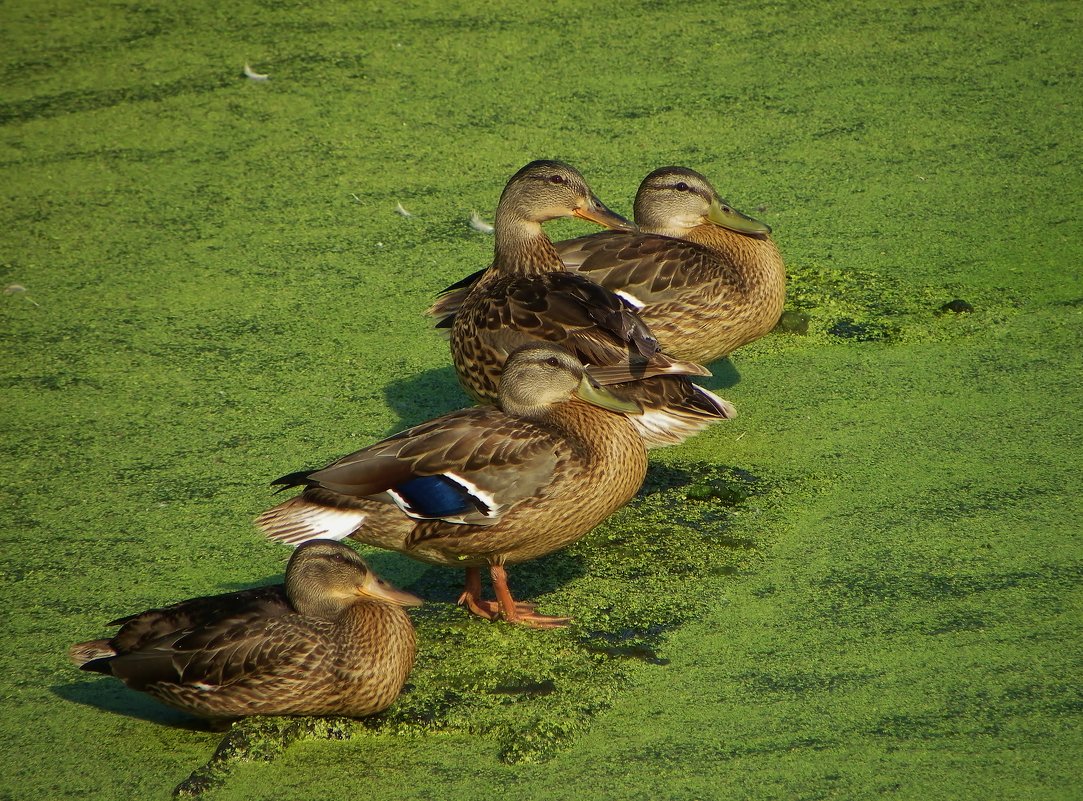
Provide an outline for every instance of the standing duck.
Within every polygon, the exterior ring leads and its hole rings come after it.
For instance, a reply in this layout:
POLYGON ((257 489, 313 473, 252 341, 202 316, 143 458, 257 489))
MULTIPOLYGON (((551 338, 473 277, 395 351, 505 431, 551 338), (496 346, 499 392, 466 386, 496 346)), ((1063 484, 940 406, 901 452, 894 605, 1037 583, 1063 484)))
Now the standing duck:
POLYGON ((349 537, 433 564, 467 569, 466 588, 459 601, 476 615, 541 628, 563 626, 570 619, 540 615, 530 603, 516 603, 507 584, 506 565, 528 561, 571 545, 631 498, 642 484, 647 464, 645 446, 626 416, 638 414, 640 408, 595 384, 575 357, 557 345, 537 342, 517 349, 508 359, 499 392, 499 407, 481 406, 453 412, 351 454, 319 470, 287 474, 275 484, 306 487, 300 494, 263 513, 255 522, 273 539, 294 544, 315 537, 338 539, 349 537), (482 600, 480 567, 488 566, 497 601, 482 600))
POLYGON ((416 657, 414 627, 402 607, 422 604, 415 596, 394 588, 375 575, 353 549, 337 541, 313 540, 295 550, 287 566, 284 584, 192 599, 111 622, 122 627, 113 638, 77 643, 68 650, 72 661, 84 670, 108 674, 170 706, 204 718, 219 719, 255 715, 341 715, 359 717, 383 711, 398 697, 416 657))
POLYGON ((534 161, 512 176, 501 196, 495 219, 495 254, 492 264, 470 287, 451 323, 451 350, 458 377, 468 393, 485 403, 495 401, 505 359, 515 347, 528 342, 547 341, 562 344, 588 366, 589 373, 619 396, 634 401, 644 412, 632 420, 649 447, 678 443, 713 422, 735 416, 734 407, 688 380, 687 375, 707 375, 709 371, 688 361, 677 361, 659 349, 657 340, 636 311, 633 303, 583 276, 567 271, 541 223, 562 216, 581 216, 598 221, 598 202, 580 173, 571 166, 557 161, 534 161))
MULTIPOLYGON (((619 294, 635 306, 666 353, 676 358, 707 364, 764 335, 775 326, 783 309, 786 275, 780 252, 770 237, 770 227, 739 212, 727 203, 703 175, 683 167, 663 167, 649 174, 639 187, 634 204, 635 220, 642 232, 606 232, 555 243, 555 248, 566 267, 619 294)), ((428 313, 441 319, 437 326, 448 327, 480 273, 475 274, 446 289, 428 313)))

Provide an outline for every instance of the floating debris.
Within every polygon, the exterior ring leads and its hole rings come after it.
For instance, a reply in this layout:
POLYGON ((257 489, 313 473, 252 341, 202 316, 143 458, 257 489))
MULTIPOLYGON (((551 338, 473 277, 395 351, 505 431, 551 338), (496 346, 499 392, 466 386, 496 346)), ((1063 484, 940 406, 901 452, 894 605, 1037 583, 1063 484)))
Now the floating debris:
POLYGON ((470 227, 477 231, 487 234, 491 234, 495 231, 493 225, 485 222, 475 210, 471 212, 469 223, 470 227))
MULTIPOLYGON (((3 290, 3 295, 13 295, 26 293, 28 291, 25 286, 16 283, 6 286, 3 290)), ((41 307, 38 303, 28 296, 24 298, 34 305, 41 307)))
POLYGON ((395 208, 396 213, 406 218, 414 216, 413 214, 403 207, 401 203, 397 203, 395 208))
POLYGON ((264 81, 268 80, 270 76, 268 74, 258 73, 253 70, 246 61, 243 68, 243 72, 244 76, 253 81, 264 81))
POLYGON ((956 298, 941 306, 938 311, 941 314, 949 313, 962 314, 968 314, 974 311, 972 304, 960 298, 956 298))

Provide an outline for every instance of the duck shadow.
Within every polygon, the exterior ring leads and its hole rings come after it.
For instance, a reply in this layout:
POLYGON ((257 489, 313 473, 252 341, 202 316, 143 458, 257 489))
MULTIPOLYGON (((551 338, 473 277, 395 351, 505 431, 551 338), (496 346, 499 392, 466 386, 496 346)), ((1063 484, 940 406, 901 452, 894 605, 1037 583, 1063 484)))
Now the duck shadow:
POLYGON ((718 391, 728 389, 740 382, 741 375, 729 357, 725 357, 704 366, 711 370, 712 375, 708 377, 697 377, 692 380, 711 391, 718 391))
MULTIPOLYGON (((404 554, 362 545, 359 550, 366 562, 375 573, 395 586, 417 595, 427 603, 443 603, 456 604, 464 588, 465 570, 431 565, 415 560, 404 554)), ((583 557, 562 551, 519 565, 509 567, 509 581, 514 597, 528 599, 556 592, 569 582, 588 573, 583 557)), ((261 581, 220 584, 220 592, 230 592, 272 584, 281 584, 284 580, 284 574, 278 574, 261 581)), ((482 569, 483 591, 489 599, 494 597, 489 582, 487 569, 482 569)))
POLYGON ((161 704, 144 694, 131 690, 118 680, 111 677, 102 677, 96 680, 89 680, 50 686, 50 692, 67 701, 135 719, 143 720, 175 728, 203 732, 216 730, 208 722, 161 704))
MULTIPOLYGON (((587 566, 582 556, 562 551, 525 563, 510 566, 508 570, 510 589, 515 600, 533 601, 540 597, 557 592, 567 584, 587 574, 587 566)), ((436 566, 426 568, 407 589, 423 598, 427 602, 439 602, 455 604, 463 591, 465 572, 436 566)), ((482 569, 484 597, 495 598, 489 579, 487 569, 482 569)))
POLYGON ((459 409, 473 405, 473 401, 462 391, 453 366, 447 365, 443 367, 429 369, 409 377, 395 380, 383 388, 387 403, 399 419, 384 436, 390 436, 404 429, 459 409))

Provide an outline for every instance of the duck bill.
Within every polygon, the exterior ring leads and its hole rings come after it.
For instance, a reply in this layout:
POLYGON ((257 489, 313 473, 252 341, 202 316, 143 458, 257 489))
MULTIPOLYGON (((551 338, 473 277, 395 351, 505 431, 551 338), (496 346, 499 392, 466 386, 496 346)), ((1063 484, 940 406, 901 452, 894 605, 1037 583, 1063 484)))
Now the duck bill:
POLYGON ((719 226, 735 232, 756 235, 769 235, 772 229, 766 224, 748 216, 722 203, 717 198, 712 201, 707 217, 709 221, 719 226))
POLYGON ((584 376, 575 392, 575 396, 588 403, 617 413, 638 415, 642 413, 642 409, 636 402, 620 398, 605 388, 596 384, 588 377, 584 376))
POLYGON ((358 586, 357 593, 360 597, 406 607, 416 607, 424 604, 423 600, 412 594, 396 588, 385 582, 379 582, 370 579, 366 584, 358 586))
POLYGON ((638 227, 633 223, 612 211, 607 207, 595 196, 591 194, 588 204, 585 208, 574 209, 573 215, 609 229, 628 231, 639 231, 638 227))

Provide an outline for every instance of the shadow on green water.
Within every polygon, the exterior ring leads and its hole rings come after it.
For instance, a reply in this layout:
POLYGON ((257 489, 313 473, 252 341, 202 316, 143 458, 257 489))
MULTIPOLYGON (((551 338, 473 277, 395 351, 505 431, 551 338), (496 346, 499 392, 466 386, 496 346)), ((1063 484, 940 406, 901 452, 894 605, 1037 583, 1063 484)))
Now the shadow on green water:
POLYGON ((704 366, 711 370, 712 376, 694 379, 695 383, 713 391, 729 389, 741 381, 740 373, 729 357, 724 357, 704 366))
POLYGON ((212 728, 204 721, 159 703, 142 693, 130 689, 117 679, 109 677, 103 677, 97 680, 74 681, 70 683, 54 685, 49 689, 52 693, 65 700, 131 718, 144 720, 176 728, 203 731, 208 731, 212 728))
POLYGON ((385 387, 384 392, 388 406, 397 414, 398 420, 382 436, 387 437, 405 429, 450 412, 473 405, 473 401, 461 389, 453 366, 449 365, 427 370, 409 377, 392 381, 385 387))
MULTIPOLYGON (((414 561, 407 555, 352 543, 360 548, 366 562, 379 575, 394 585, 414 593, 430 604, 456 605, 464 587, 465 571, 428 565, 414 561)), ((536 597, 558 592, 567 584, 586 575, 588 571, 585 558, 577 553, 558 552, 524 564, 509 566, 509 577, 512 594, 517 597, 536 597)), ((285 575, 280 573, 250 582, 226 582, 217 587, 219 592, 233 592, 257 587, 283 583, 285 575)), ((489 598, 494 596, 488 582, 487 571, 483 571, 483 590, 489 598)), ((463 619, 467 620, 471 617, 463 610, 463 619)))

